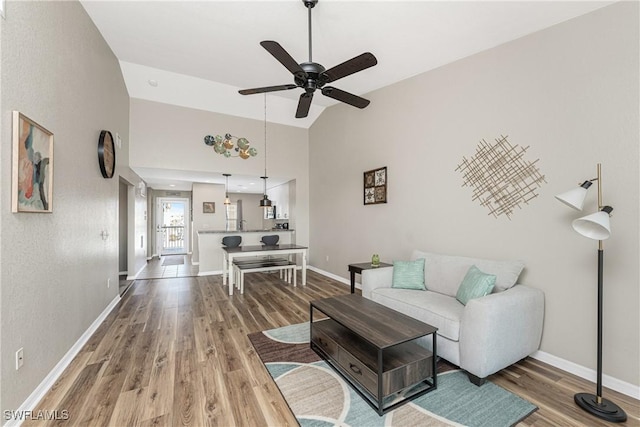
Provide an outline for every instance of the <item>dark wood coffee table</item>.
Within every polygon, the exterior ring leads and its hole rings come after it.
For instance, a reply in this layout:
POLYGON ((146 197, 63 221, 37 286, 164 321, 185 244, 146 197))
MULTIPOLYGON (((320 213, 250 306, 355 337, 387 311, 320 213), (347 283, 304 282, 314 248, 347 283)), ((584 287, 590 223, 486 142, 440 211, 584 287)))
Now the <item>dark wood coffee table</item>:
POLYGON ((437 385, 436 366, 436 346, 437 328, 422 322, 355 294, 349 294, 310 302, 311 341, 311 348, 317 353, 349 383, 359 395, 381 415, 419 396, 436 389, 437 385), (433 352, 417 344, 416 339, 432 334, 433 352))

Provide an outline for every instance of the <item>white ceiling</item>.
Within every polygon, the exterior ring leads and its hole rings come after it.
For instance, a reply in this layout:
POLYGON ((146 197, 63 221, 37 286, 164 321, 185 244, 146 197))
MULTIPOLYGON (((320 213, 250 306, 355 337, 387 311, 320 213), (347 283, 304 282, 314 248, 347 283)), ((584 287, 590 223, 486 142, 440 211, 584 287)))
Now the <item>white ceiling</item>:
MULTIPOLYGON (((277 40, 299 63, 308 61, 307 11, 301 0, 267 1, 115 1, 81 0, 82 4, 120 62, 127 89, 132 97, 261 120, 264 116, 263 94, 243 96, 236 92, 240 89, 293 83, 292 74, 258 44, 263 40, 277 40), (157 86, 150 85, 148 80, 156 80, 157 86)), ((320 0, 312 13, 313 39, 313 60, 329 68, 364 52, 372 52, 376 57, 379 65, 331 83, 336 87, 363 97, 369 92, 548 27, 607 5, 614 1, 456 1, 360 1, 320 0)), ((337 102, 316 92, 308 118, 296 120, 294 116, 301 88, 268 94, 268 121, 305 128, 309 128, 325 108, 337 102)))
MULTIPOLYGON (((151 187, 158 189, 181 191, 191 191, 191 183, 205 183, 226 185, 225 177, 220 173, 217 174, 208 172, 162 169, 137 167, 135 170, 151 187)), ((254 176, 232 174, 228 180, 228 193, 242 193, 259 194, 263 193, 264 185, 264 181, 258 177, 254 176)), ((268 187, 271 188, 281 185, 289 180, 285 178, 276 178, 270 177, 268 180, 268 187)))

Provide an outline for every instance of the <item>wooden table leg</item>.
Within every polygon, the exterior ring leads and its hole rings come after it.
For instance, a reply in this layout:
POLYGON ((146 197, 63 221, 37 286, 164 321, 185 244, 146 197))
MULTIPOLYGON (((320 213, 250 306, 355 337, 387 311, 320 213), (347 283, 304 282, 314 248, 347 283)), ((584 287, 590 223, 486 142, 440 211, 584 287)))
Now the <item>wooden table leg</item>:
POLYGON ((350 270, 350 280, 351 292, 352 294, 355 293, 355 272, 354 270, 350 270))
POLYGON ((306 250, 302 252, 302 286, 306 286, 306 269, 307 267, 306 250))

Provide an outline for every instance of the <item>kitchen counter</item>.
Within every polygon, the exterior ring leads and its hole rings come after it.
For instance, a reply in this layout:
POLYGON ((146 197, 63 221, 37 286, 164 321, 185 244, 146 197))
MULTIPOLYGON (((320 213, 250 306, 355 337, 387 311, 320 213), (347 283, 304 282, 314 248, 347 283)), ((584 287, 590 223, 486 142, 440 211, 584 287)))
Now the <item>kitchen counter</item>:
POLYGON ((279 235, 279 244, 296 244, 295 239, 296 234, 294 229, 274 229, 260 230, 256 229, 246 230, 235 230, 231 231, 223 230, 204 229, 197 231, 197 242, 199 254, 199 276, 221 274, 223 270, 222 259, 223 259, 222 238, 229 235, 238 235, 242 237, 242 246, 261 245, 260 241, 263 236, 270 235, 279 235))

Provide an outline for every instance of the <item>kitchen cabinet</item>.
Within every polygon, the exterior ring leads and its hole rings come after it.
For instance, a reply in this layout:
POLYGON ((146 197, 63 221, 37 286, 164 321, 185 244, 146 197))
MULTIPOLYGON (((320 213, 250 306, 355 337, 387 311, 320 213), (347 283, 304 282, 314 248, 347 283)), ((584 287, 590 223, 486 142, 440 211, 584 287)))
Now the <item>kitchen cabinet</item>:
POLYGON ((272 205, 276 206, 275 213, 275 219, 289 219, 289 183, 286 183, 279 186, 271 188, 267 192, 269 198, 272 202, 272 205))

